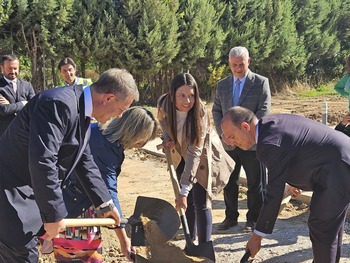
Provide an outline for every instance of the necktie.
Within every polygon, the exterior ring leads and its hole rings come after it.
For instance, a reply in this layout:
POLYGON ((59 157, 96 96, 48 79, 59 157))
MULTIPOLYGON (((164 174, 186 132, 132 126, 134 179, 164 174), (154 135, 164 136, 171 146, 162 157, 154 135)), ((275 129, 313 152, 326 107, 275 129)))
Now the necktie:
POLYGON ((16 81, 11 81, 10 84, 11 88, 12 87, 14 91, 15 94, 17 90, 17 86, 16 81))
POLYGON ((238 78, 235 82, 234 90, 233 99, 233 106, 237 106, 239 101, 240 91, 240 84, 241 82, 238 78))

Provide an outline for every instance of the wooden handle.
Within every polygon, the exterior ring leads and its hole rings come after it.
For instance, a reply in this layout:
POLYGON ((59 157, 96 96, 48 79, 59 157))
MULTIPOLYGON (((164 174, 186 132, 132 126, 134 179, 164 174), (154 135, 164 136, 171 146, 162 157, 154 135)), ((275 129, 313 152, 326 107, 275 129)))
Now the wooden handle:
POLYGON ((108 226, 115 225, 116 223, 114 219, 110 218, 67 218, 63 220, 66 226, 67 227, 78 227, 97 226, 108 226))

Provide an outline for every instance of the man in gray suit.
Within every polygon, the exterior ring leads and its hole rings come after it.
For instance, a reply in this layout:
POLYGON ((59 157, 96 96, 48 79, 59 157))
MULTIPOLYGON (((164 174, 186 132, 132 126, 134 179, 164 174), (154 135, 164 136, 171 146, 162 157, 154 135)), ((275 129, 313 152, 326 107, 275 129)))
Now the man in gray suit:
POLYGON ((13 54, 4 55, 1 59, 1 65, 0 65, 3 76, 0 80, 0 137, 18 113, 35 94, 33 87, 29 82, 23 80, 18 78, 20 64, 18 58, 13 54))
POLYGON ((94 206, 105 217, 113 217, 119 226, 120 217, 91 154, 89 145, 90 129, 90 118, 94 118, 99 122, 104 123, 113 117, 120 116, 131 104, 134 100, 138 100, 139 95, 135 81, 128 71, 120 69, 110 69, 101 74, 99 79, 90 86, 84 87, 80 85, 45 90, 33 97, 14 119, 0 139, 0 206, 2 210, 0 220, 0 262, 14 263, 21 262, 38 262, 37 237, 43 234, 41 230, 45 229, 48 241, 65 229, 64 219, 67 215, 61 188, 74 168, 79 180, 94 206))
POLYGON ((243 149, 248 149, 253 145, 257 144, 257 156, 261 163, 265 165, 268 171, 268 183, 266 197, 254 231, 247 244, 247 248, 254 257, 261 248, 261 239, 267 234, 271 234, 278 214, 286 183, 302 190, 313 191, 313 195, 311 199, 308 223, 314 258, 314 263, 334 263, 340 260, 342 237, 346 215, 350 200, 350 139, 344 134, 320 123, 301 116, 286 114, 278 114, 264 117, 259 121, 252 111, 241 107, 233 107, 227 111, 222 121, 223 139, 230 145, 238 146, 243 149))
MULTIPOLYGON (((248 109, 254 112, 258 118, 262 117, 269 114, 271 106, 271 94, 268 79, 249 70, 250 60, 248 49, 239 46, 231 49, 229 53, 229 65, 233 75, 219 81, 217 85, 216 94, 212 110, 213 117, 218 135, 222 134, 221 126, 221 121, 226 111, 233 106, 239 105, 248 109)), ((256 157, 255 147, 246 150, 229 146, 223 142, 226 151, 236 163, 235 168, 231 175, 228 183, 224 189, 225 213, 225 219, 218 227, 219 230, 224 230, 237 225, 238 214, 238 200, 239 176, 242 165, 246 174, 248 190, 247 193, 247 201, 248 211, 246 215, 246 220, 245 231, 249 232, 253 230, 262 205, 262 188, 261 179, 265 174, 265 168, 262 167, 256 157)))

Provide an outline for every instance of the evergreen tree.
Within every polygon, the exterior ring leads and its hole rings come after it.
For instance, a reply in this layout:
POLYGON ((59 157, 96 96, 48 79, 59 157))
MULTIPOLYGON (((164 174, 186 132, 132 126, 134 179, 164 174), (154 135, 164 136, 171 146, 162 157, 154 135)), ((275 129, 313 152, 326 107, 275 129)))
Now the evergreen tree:
POLYGON ((336 27, 339 14, 339 9, 340 1, 336 0, 294 0, 295 6, 295 15, 298 33, 301 38, 304 39, 304 44, 307 54, 307 63, 306 74, 315 81, 319 82, 326 78, 328 74, 332 75, 332 68, 329 68, 329 64, 333 64, 335 56, 339 51, 340 47, 337 37, 336 27))
POLYGON ((117 51, 116 56, 118 56, 122 64, 126 65, 136 78, 139 84, 141 91, 141 99, 147 100, 158 96, 162 92, 154 88, 161 88, 167 85, 167 78, 168 68, 177 54, 179 49, 178 40, 178 26, 176 18, 176 12, 178 8, 178 4, 177 0, 171 0, 167 1, 159 0, 144 0, 142 1, 120 1, 119 4, 120 9, 118 10, 119 20, 115 41, 113 49, 117 51), (144 95, 143 94, 147 95, 147 99, 144 95))
POLYGON ((266 11, 264 14, 266 23, 267 35, 269 39, 269 46, 271 51, 266 58, 257 65, 261 73, 269 77, 273 89, 278 90, 281 86, 282 83, 287 81, 292 82, 303 75, 306 63, 304 46, 299 44, 301 43, 296 30, 296 26, 292 12, 292 2, 289 0, 266 0, 266 11))
POLYGON ((189 70, 196 65, 199 60, 204 59, 208 56, 208 48, 213 55, 219 56, 213 48, 213 46, 218 40, 222 39, 223 32, 218 25, 218 21, 220 18, 221 6, 217 6, 218 10, 213 6, 213 3, 218 1, 196 0, 181 0, 178 14, 179 30, 180 35, 179 39, 181 47, 178 54, 177 54, 174 66, 176 71, 184 71, 189 70), (215 35, 215 30, 218 30, 217 35, 215 35))
POLYGON ((45 88, 46 84, 45 82, 46 74, 44 70, 45 66, 45 61, 55 54, 56 50, 56 46, 62 38, 62 29, 68 22, 71 8, 73 0, 38 0, 34 1, 30 0, 12 0, 13 11, 9 20, 4 24, 2 29, 10 34, 4 36, 11 38, 13 45, 12 49, 18 54, 26 56, 30 59, 31 65, 31 73, 32 77, 31 82, 37 92, 45 88))

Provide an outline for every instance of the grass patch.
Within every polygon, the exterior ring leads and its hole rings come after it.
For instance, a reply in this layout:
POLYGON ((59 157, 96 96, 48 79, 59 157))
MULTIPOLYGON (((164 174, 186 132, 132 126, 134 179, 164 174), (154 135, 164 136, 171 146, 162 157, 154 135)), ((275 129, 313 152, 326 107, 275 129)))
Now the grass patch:
POLYGON ((315 88, 314 88, 304 91, 299 92, 298 95, 301 97, 318 97, 323 96, 334 95, 338 94, 334 91, 334 85, 332 84, 328 84, 326 85, 321 85, 315 88))

